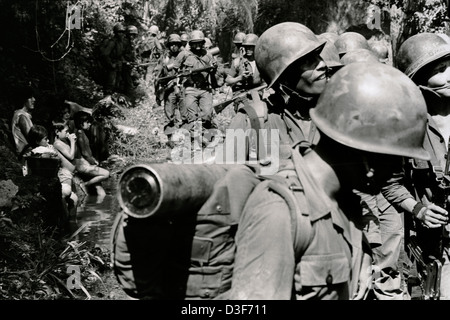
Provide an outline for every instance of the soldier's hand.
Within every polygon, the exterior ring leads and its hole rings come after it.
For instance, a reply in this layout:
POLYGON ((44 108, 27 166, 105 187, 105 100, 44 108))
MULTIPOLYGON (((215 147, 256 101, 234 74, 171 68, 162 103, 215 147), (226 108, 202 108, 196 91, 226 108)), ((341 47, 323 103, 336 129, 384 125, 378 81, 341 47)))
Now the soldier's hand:
POLYGON ((448 214, 448 212, 444 209, 432 203, 430 203, 426 205, 426 210, 425 210, 418 215, 417 218, 421 220, 424 225, 425 226, 429 228, 437 228, 447 223, 449 219, 448 214))
POLYGON ((248 79, 247 78, 251 77, 251 72, 247 71, 244 71, 242 75, 243 80, 244 79, 248 79))

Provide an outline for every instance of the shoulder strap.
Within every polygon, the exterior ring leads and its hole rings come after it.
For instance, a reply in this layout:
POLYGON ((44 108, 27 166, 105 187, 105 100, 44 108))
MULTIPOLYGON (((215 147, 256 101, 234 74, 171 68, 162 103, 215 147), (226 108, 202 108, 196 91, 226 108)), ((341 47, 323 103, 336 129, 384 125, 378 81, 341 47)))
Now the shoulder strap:
POLYGON ((258 185, 259 188, 267 188, 281 196, 286 202, 289 208, 291 219, 291 231, 296 259, 296 262, 302 256, 310 243, 312 236, 312 227, 307 210, 302 210, 307 203, 302 186, 295 186, 295 192, 283 182, 280 181, 281 177, 275 176, 264 176, 265 180, 258 185))

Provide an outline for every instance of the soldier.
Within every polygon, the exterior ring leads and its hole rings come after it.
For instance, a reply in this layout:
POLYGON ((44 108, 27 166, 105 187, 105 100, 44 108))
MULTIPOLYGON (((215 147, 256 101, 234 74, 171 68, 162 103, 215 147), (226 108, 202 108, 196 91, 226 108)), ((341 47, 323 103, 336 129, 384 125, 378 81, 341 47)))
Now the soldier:
MULTIPOLYGON (((410 204, 407 211, 413 214, 419 221, 417 225, 417 233, 425 261, 428 262, 434 258, 439 260, 443 263, 440 286, 440 299, 445 300, 450 299, 450 279, 448 217, 447 208, 441 209, 432 203, 440 204, 445 203, 447 199, 443 202, 436 197, 440 191, 439 182, 446 167, 450 129, 450 104, 448 103, 450 96, 448 85, 450 81, 450 45, 437 34, 429 33, 420 33, 409 38, 401 44, 396 59, 396 66, 415 82, 421 90, 425 99, 428 111, 428 119, 424 147, 430 154, 432 158, 428 161, 422 161, 414 158, 410 160, 411 166, 407 167, 407 177, 411 177, 412 194, 416 195, 416 201, 409 200, 410 204)), ((449 195, 444 194, 444 199, 449 195)))
MULTIPOLYGON (((290 146, 294 142, 302 140, 315 144, 319 138, 315 126, 310 123, 309 109, 314 107, 327 82, 335 70, 342 66, 338 61, 325 62, 321 56, 325 43, 320 41, 309 28, 299 23, 284 22, 270 28, 259 38, 255 47, 255 61, 262 78, 274 92, 264 101, 267 106, 266 114, 257 114, 261 123, 261 128, 279 130, 280 145, 290 146), (297 64, 304 63, 305 67, 301 74, 296 70, 297 64), (299 76, 302 81, 297 81, 299 76)), ((230 124, 229 129, 258 129, 251 125, 250 116, 242 111, 237 113, 230 124)), ((266 151, 259 142, 256 157, 261 161, 266 161, 270 156, 270 150, 268 145, 266 151)), ((332 59, 332 55, 327 55, 327 59, 332 59)), ((334 52, 336 57, 333 59, 337 60, 337 52, 334 52)), ((217 154, 220 159, 223 155, 217 154)), ((249 158, 252 150, 249 150, 249 158)))
POLYGON ((149 64, 147 70, 145 78, 146 82, 149 82, 152 78, 154 69, 160 58, 163 51, 163 46, 158 38, 159 30, 159 26, 153 25, 149 29, 147 38, 143 49, 142 50, 144 55, 148 57, 149 64))
MULTIPOLYGON (((180 89, 179 84, 179 77, 166 82, 157 82, 159 87, 163 88, 164 110, 169 122, 165 127, 165 130, 173 130, 173 128, 178 127, 183 123, 187 121, 187 117, 186 110, 183 106, 182 100, 183 93, 180 89), (179 112, 178 119, 177 118, 176 108, 179 112)), ((172 68, 174 63, 181 50, 181 37, 177 34, 170 34, 168 40, 168 47, 169 49, 167 58, 162 67, 162 71, 159 75, 162 77, 174 75, 176 71, 172 68)))
POLYGON ((237 66, 242 55, 243 55, 242 49, 242 42, 245 37, 246 34, 242 32, 238 32, 233 39, 233 41, 235 48, 233 53, 232 54, 232 65, 233 65, 237 66))
POLYGON ((182 33, 180 37, 181 37, 182 45, 181 43, 182 49, 183 50, 188 50, 188 52, 190 48, 189 47, 189 43, 188 45, 189 39, 189 35, 186 33, 182 33))
MULTIPOLYGON (((255 34, 250 33, 246 35, 242 43, 242 47, 245 53, 241 59, 239 59, 238 67, 233 64, 225 80, 225 81, 233 90, 234 94, 254 88, 264 83, 256 66, 254 55, 254 51, 256 43, 259 37, 255 34)), ((245 101, 250 99, 246 97, 234 101, 235 107, 235 111, 239 110, 239 106, 243 106, 244 102, 245 101)))
POLYGON ((204 49, 205 39, 203 32, 199 30, 195 30, 191 32, 189 44, 191 50, 184 53, 182 51, 174 62, 174 66, 175 70, 185 72, 190 72, 194 70, 209 67, 213 67, 210 72, 207 71, 194 73, 184 79, 183 84, 185 93, 184 98, 184 106, 187 111, 187 122, 184 129, 193 130, 196 121, 201 120, 203 127, 207 128, 211 128, 212 111, 212 91, 215 86, 214 82, 215 78, 214 74, 216 70, 217 63, 214 57, 204 49))
POLYGON ((117 23, 113 28, 114 36, 108 41, 106 46, 102 48, 101 53, 103 59, 103 64, 106 70, 106 82, 104 90, 106 94, 111 94, 120 91, 120 84, 122 80, 122 66, 123 62, 125 29, 121 23, 117 23))
MULTIPOLYGON (((355 191, 358 196, 361 197, 361 204, 363 216, 364 231, 373 252, 373 266, 375 273, 372 295, 375 299, 382 300, 408 300, 409 297, 405 289, 405 285, 400 271, 399 260, 402 252, 403 234, 403 226, 402 217, 395 207, 386 200, 382 193, 376 195, 366 194, 359 191, 355 191)), ((365 49, 356 49, 346 53, 341 60, 345 65, 357 62, 372 63, 380 63, 376 54, 369 50, 365 49)))
MULTIPOLYGON (((292 205, 276 193, 256 187, 247 201, 240 218, 236 236, 236 252, 231 289, 225 297, 231 299, 302 299, 364 299, 371 274, 370 261, 370 251, 359 227, 361 215, 360 199, 354 194, 353 189, 375 195, 403 156, 429 160, 429 155, 422 147, 426 122, 426 106, 420 92, 412 81, 392 67, 381 64, 354 63, 344 67, 333 75, 323 91, 316 107, 310 110, 311 119, 320 132, 320 140, 312 150, 306 147, 300 154, 302 143, 293 150, 285 165, 277 175, 293 191, 296 207, 292 205), (390 98, 392 94, 403 97, 394 101, 390 98), (342 91, 344 82, 346 90, 342 91)), ((268 76, 265 80, 272 86, 277 86, 289 76, 290 82, 302 86, 302 75, 309 60, 291 61, 286 74, 273 73, 261 66, 261 73, 268 76)), ((257 46, 256 60, 261 49, 257 46)))

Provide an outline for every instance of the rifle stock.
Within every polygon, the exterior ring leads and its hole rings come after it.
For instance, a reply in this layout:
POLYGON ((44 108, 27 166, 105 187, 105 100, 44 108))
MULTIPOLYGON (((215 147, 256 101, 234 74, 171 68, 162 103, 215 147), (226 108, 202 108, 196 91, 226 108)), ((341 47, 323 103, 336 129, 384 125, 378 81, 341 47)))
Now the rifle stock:
POLYGON ((258 92, 265 89, 267 86, 267 84, 264 84, 254 88, 241 91, 234 95, 234 97, 230 99, 213 105, 213 108, 217 114, 224 110, 229 104, 233 103, 236 99, 247 96, 248 93, 254 91, 254 92, 258 92))

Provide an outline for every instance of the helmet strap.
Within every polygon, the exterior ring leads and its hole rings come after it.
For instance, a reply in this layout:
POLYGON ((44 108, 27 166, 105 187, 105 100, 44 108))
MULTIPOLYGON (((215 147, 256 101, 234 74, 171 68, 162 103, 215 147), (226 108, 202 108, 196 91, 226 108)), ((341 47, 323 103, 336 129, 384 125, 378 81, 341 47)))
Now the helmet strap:
POLYGON ((292 89, 285 85, 280 83, 279 86, 279 88, 281 92, 286 103, 287 104, 292 95, 300 99, 308 102, 313 100, 313 97, 308 97, 300 95, 298 92, 292 89))
POLYGON ((435 91, 442 89, 449 88, 450 88, 450 84, 446 84, 446 85, 439 87, 434 87, 432 88, 427 86, 421 85, 419 85, 419 87, 423 92, 424 93, 429 92, 427 93, 431 93, 437 97, 441 98, 441 97, 438 92, 435 91))

